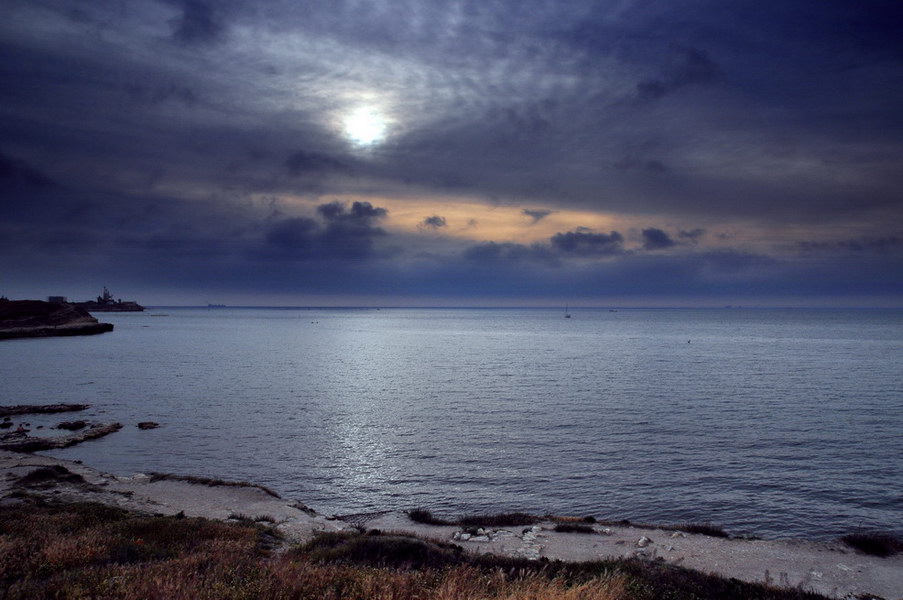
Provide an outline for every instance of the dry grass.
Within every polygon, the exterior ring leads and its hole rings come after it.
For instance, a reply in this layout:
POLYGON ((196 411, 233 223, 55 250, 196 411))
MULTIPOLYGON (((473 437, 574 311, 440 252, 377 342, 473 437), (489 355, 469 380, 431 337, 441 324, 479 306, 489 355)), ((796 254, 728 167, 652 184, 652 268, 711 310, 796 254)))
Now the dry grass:
POLYGON ((548 577, 538 573, 511 574, 452 559, 461 553, 449 545, 436 545, 397 536, 324 536, 307 548, 275 556, 265 551, 261 539, 266 529, 244 523, 230 524, 202 519, 142 516, 94 504, 42 505, 0 509, 0 589, 4 598, 29 599, 50 598, 186 599, 382 599, 403 600, 423 598, 454 600, 490 599, 507 600, 572 599, 625 600, 623 577, 608 575, 573 584, 562 577, 548 577), (388 565, 392 568, 378 568, 367 563, 388 565))
POLYGON ((753 600, 823 600, 820 596, 797 591, 780 592, 760 586, 632 560, 589 563, 533 562, 520 559, 467 555, 454 546, 390 534, 325 534, 305 546, 278 555, 266 550, 268 529, 257 524, 217 522, 203 519, 139 515, 95 504, 49 505, 38 504, 0 508, 0 597, 20 600, 106 598, 129 600, 216 600, 410 600, 427 598, 441 600, 650 600, 657 598, 707 600, 730 598, 753 600))

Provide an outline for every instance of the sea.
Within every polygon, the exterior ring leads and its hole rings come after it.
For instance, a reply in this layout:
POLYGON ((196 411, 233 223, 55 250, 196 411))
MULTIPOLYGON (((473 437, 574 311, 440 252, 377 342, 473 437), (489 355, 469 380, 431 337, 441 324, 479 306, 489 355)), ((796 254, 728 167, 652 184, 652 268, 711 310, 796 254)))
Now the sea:
POLYGON ((424 508, 444 517, 511 510, 660 524, 713 523, 736 535, 829 539, 852 531, 877 529, 903 535, 903 311, 887 309, 572 309, 567 319, 563 309, 401 309, 154 308, 142 313, 97 314, 116 329, 100 336, 17 340, 0 342, 0 404, 85 403, 92 407, 80 414, 28 416, 33 431, 46 436, 54 423, 74 417, 126 425, 118 434, 48 453, 117 474, 165 472, 258 482, 328 515, 424 508), (159 421, 159 429, 138 430, 140 421, 159 421))

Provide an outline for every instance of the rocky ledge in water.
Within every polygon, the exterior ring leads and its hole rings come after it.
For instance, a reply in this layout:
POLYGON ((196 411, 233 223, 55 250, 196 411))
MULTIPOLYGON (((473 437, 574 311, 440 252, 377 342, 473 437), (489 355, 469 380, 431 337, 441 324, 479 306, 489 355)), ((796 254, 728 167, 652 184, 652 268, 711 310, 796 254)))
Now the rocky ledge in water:
POLYGON ((117 431, 123 427, 120 423, 100 423, 91 425, 77 432, 70 435, 51 437, 37 437, 28 435, 28 430, 21 428, 15 431, 0 436, 0 450, 23 452, 30 452, 44 450, 64 448, 89 440, 101 437, 117 431))
POLYGON ((0 298, 0 340, 5 339, 58 336, 91 335, 112 331, 114 325, 107 323, 101 323, 84 309, 67 303, 26 300, 12 301, 0 298))
POLYGON ((58 403, 60 404, 38 405, 22 405, 0 406, 0 417, 31 414, 49 414, 84 410, 90 407, 90 405, 82 404, 76 404, 58 403))

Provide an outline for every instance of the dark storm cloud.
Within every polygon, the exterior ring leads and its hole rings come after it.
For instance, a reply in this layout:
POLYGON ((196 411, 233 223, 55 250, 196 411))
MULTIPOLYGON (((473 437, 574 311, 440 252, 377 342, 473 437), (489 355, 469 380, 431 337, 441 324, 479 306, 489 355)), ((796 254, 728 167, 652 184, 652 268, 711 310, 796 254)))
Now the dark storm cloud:
POLYGON ((653 173, 663 173, 668 169, 661 161, 652 159, 643 159, 633 155, 629 155, 622 158, 614 164, 615 168, 622 171, 638 170, 653 173))
POLYGON ((553 248, 563 253, 578 256, 610 256, 619 254, 623 252, 623 237, 618 231, 613 231, 607 234, 581 230, 568 232, 555 234, 550 241, 553 248))
POLYGON ((692 244, 698 243, 701 238, 707 233, 705 229, 701 228, 695 228, 691 230, 680 230, 678 233, 678 237, 682 240, 692 244))
POLYGON ((522 214, 531 218, 533 224, 537 223, 554 212, 554 211, 546 209, 523 209, 522 214))
POLYGON ((686 48, 674 48, 673 60, 667 72, 660 78, 645 80, 636 85, 636 100, 641 101, 648 101, 657 100, 668 94, 675 92, 689 85, 705 83, 712 81, 719 75, 719 69, 704 50, 690 47, 686 48))
POLYGON ((217 2, 204 0, 175 0, 174 3, 181 9, 182 14, 171 22, 174 28, 173 38, 182 44, 207 44, 218 41, 225 32, 225 24, 217 2))
POLYGON ((436 230, 440 228, 447 227, 447 223, 445 218, 437 215, 432 215, 434 216, 425 217, 418 226, 423 229, 427 229, 436 230))
POLYGON ((485 242, 471 246, 464 251, 463 256, 464 260, 480 263, 519 262, 523 261, 542 262, 549 264, 558 264, 558 258, 548 245, 538 243, 529 245, 510 243, 485 242))
POLYGON ((25 186, 42 188, 56 186, 56 183, 46 175, 22 160, 13 158, 0 153, 0 186, 25 186))
POLYGON ((260 255, 267 258, 290 259, 364 259, 374 255, 374 240, 388 235, 376 223, 387 216, 387 209, 372 206, 369 202, 354 202, 349 210, 342 202, 332 202, 317 206, 317 212, 323 220, 322 224, 316 220, 305 217, 288 218, 271 223, 266 234, 267 250, 260 255))
POLYGON ((313 245, 314 239, 320 232, 320 224, 313 219, 301 217, 283 219, 273 225, 266 234, 266 241, 273 245, 294 250, 305 251, 313 245))
MULTIPOLYGON (((0 240, 18 256, 18 271, 6 273, 4 282, 53 271, 62 259, 52 249, 62 247, 100 269, 113 268, 118 249, 150 276, 166 278, 168 262, 177 261, 209 285, 265 284, 268 271, 259 266, 280 257, 311 289, 461 293, 567 289, 629 289, 615 279, 639 277, 648 290, 670 293, 654 276, 679 289, 679 272, 699 291, 742 285, 733 274, 748 276, 748 289, 777 290, 782 282, 800 293, 830 291, 828 257, 845 262, 837 281, 854 290, 890 290, 873 283, 896 267, 903 180, 903 81, 897 76, 903 56, 903 5, 884 1, 802 0, 793 3, 699 0, 664 3, 521 0, 489 0, 478 5, 417 1, 331 2, 168 0, 69 3, 58 0, 7 0, 0 28, 0 105, 0 184, 4 189, 0 240), (498 240, 468 248, 444 235, 389 236, 382 228, 387 212, 368 203, 323 205, 322 198, 409 198, 414 194, 513 205, 535 224, 553 211, 587 211, 698 228, 639 239, 647 251, 629 247, 619 232, 568 231, 533 246, 498 240), (384 141, 367 146, 351 141, 342 123, 350 110, 371 106, 388 118, 384 141), (746 231, 732 239, 779 239, 788 230, 815 242, 765 244, 712 255, 704 231, 746 231), (259 199, 283 196, 322 208, 313 216, 286 204, 268 210, 259 199), (347 266, 317 275, 317 260, 342 261, 371 266, 372 271, 347 266), (433 270, 408 268, 413 256, 435 256, 433 270), (457 287, 441 284, 445 268, 457 287), (402 245, 389 261, 388 242, 402 245), (467 283, 477 270, 485 279, 467 283)), ((291 285, 280 276, 271 288, 291 285)))
POLYGON ((330 156, 323 154, 298 150, 290 155, 286 160, 285 164, 290 174, 294 176, 300 176, 315 173, 342 171, 348 171, 349 167, 345 163, 330 156))
MULTIPOLYGON (((899 139, 901 86, 888 79, 900 46, 889 25, 900 11, 883 3, 803 2, 782 6, 741 1, 728 6, 700 0, 665 5, 525 2, 512 18, 511 1, 487 2, 481 11, 459 11, 451 5, 410 2, 369 4, 339 1, 320 6, 269 0, 253 5, 195 0, 122 4, 121 11, 102 3, 83 5, 77 21, 64 4, 11 2, 13 24, 0 31, 5 59, 0 75, 21 85, 3 92, 13 118, 0 123, 4 137, 26 147, 25 158, 49 153, 83 157, 79 172, 94 178, 146 170, 266 193, 276 188, 311 189, 310 174, 341 173, 349 165, 375 190, 410 184, 592 209, 804 221, 899 210, 899 139), (335 124, 347 99, 375 90, 385 91, 398 124, 386 148, 356 159, 335 124), (279 179, 261 162, 239 160, 250 145, 264 143, 273 156, 289 156, 284 168, 299 181, 279 179), (56 9, 69 24, 54 43, 18 33, 49 24, 56 9), (160 35, 167 32, 181 44, 162 44, 160 35), (227 179, 219 177, 226 165, 237 165, 227 179), (623 102, 640 97, 645 101, 627 108, 623 102), (667 185, 654 176, 668 172, 667 185), (616 165, 613 174, 598 166, 616 165)), ((348 182, 317 183, 318 193, 347 192, 348 182)))
POLYGON ((624 238, 619 232, 613 231, 607 234, 594 232, 583 227, 573 231, 557 233, 544 242, 537 242, 529 245, 513 243, 484 242, 470 246, 464 250, 462 256, 467 261, 493 263, 541 262, 549 266, 563 265, 569 261, 587 259, 598 259, 626 254, 623 244, 624 238))
POLYGON ((871 238, 867 237, 850 240, 839 240, 827 242, 805 241, 797 243, 797 247, 803 252, 853 252, 857 253, 864 252, 876 252, 881 253, 886 252, 903 251, 903 237, 891 236, 879 238, 871 238))
POLYGON ((660 229, 654 228, 642 229, 643 247, 646 250, 658 250, 672 247, 676 245, 676 243, 667 233, 660 229))
POLYGON ((356 201, 352 203, 350 210, 346 211, 345 204, 340 202, 333 202, 318 207, 318 212, 324 216, 329 222, 340 222, 351 223, 362 226, 370 226, 373 222, 386 217, 388 213, 387 209, 380 207, 375 207, 369 202, 365 202, 356 201))

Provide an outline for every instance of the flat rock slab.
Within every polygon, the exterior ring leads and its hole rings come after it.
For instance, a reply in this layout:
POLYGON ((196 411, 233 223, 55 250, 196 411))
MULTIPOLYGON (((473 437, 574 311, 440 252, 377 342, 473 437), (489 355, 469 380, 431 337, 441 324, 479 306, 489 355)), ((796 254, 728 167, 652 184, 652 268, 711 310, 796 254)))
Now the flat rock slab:
POLYGON ((33 338, 48 337, 71 336, 95 335, 113 331, 115 325, 108 323, 98 323, 78 323, 56 326, 25 327, 0 329, 0 340, 9 339, 33 338))
POLYGON ((63 404, 37 405, 22 405, 0 406, 0 417, 5 416, 32 414, 47 414, 76 411, 84 410, 90 407, 90 405, 80 404, 63 404))
POLYGON ((120 430, 123 426, 117 422, 107 424, 95 424, 70 435, 51 437, 35 437, 24 434, 13 432, 5 434, 0 438, 0 449, 4 450, 22 452, 30 452, 43 450, 65 448, 89 440, 105 436, 120 430))
POLYGON ((233 518, 248 518, 272 524, 291 542, 298 543, 311 539, 316 533, 354 530, 350 524, 315 513, 298 502, 274 496, 263 488, 252 485, 233 485, 223 482, 195 478, 191 481, 179 478, 160 479, 148 474, 139 474, 129 477, 117 477, 74 462, 33 454, 0 451, 0 505, 16 501, 15 495, 24 490, 31 494, 69 502, 98 502, 144 513, 171 515, 182 513, 187 516, 226 520, 233 518), (31 481, 38 481, 39 485, 26 485, 31 481))

